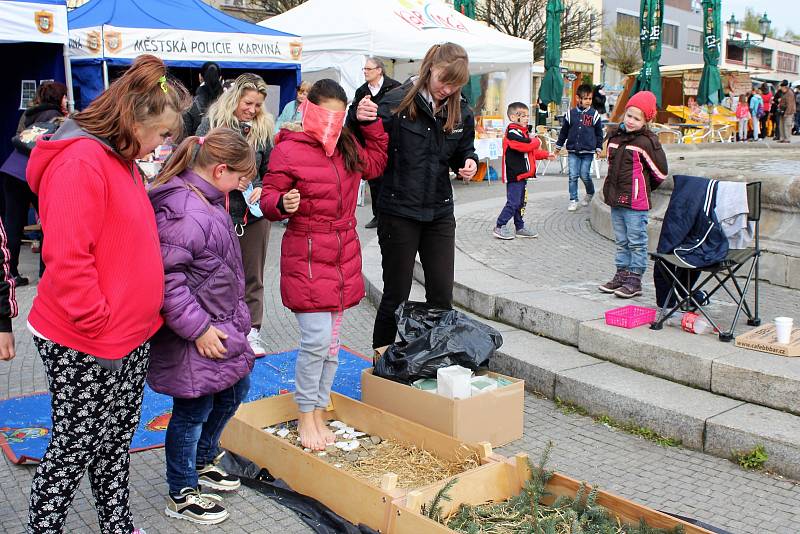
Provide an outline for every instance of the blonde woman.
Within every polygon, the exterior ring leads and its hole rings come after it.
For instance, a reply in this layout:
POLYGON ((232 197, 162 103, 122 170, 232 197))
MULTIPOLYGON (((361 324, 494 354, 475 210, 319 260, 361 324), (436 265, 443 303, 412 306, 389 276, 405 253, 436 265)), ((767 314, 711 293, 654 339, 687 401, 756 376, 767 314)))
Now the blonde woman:
POLYGON ((266 348, 259 335, 263 314, 263 277, 270 227, 269 221, 264 218, 258 206, 262 188, 262 178, 266 172, 272 147, 275 127, 273 117, 266 109, 267 85, 259 75, 246 73, 239 76, 228 90, 223 93, 211 107, 197 130, 196 135, 203 136, 213 128, 226 127, 241 132, 255 152, 256 174, 242 179, 237 189, 228 194, 226 205, 239 237, 245 276, 245 298, 251 317, 251 327, 248 340, 256 356, 264 356, 266 348))

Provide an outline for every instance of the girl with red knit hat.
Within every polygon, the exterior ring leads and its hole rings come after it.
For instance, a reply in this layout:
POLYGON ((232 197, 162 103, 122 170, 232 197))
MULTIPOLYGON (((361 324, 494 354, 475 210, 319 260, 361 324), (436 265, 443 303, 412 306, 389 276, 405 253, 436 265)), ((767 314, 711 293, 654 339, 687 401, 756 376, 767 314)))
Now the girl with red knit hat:
POLYGON ((622 298, 632 298, 642 294, 641 279, 647 267, 648 236, 647 231, 648 213, 651 207, 651 191, 659 186, 667 176, 668 169, 666 156, 655 134, 648 128, 648 124, 656 115, 657 107, 655 94, 648 91, 640 91, 628 100, 622 124, 608 142, 609 170, 603 189, 604 200, 610 207, 616 245, 616 273, 612 279, 599 287, 600 291, 622 298))

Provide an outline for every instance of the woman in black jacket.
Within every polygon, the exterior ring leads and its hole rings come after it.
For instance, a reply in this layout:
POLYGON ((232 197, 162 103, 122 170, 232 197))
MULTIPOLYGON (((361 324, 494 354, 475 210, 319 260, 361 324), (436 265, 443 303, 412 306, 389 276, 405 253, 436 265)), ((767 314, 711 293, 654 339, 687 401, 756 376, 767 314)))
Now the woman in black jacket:
POLYGON ((201 84, 196 91, 191 108, 184 115, 184 128, 186 136, 190 136, 195 135, 197 129, 201 123, 208 109, 217 99, 223 92, 221 75, 219 65, 214 62, 205 62, 200 69, 199 77, 201 84))
MULTIPOLYGON (((384 175, 378 207, 379 212, 378 233, 382 256, 384 291, 375 322, 372 347, 379 350, 393 343, 396 335, 395 310, 409 296, 415 259, 418 253, 425 276, 426 298, 428 305, 450 309, 452 302, 456 226, 453 209, 453 193, 448 171, 453 170, 466 179, 472 178, 477 170, 477 158, 474 147, 474 115, 460 92, 469 77, 467 53, 460 45, 450 43, 433 46, 426 54, 417 76, 390 92, 383 98, 377 111, 390 138, 388 163, 384 175)), ((365 98, 360 104, 365 110, 376 105, 365 98)))
MULTIPOLYGON (((18 268, 23 232, 27 223, 29 210, 31 204, 38 211, 38 198, 31 190, 27 182, 25 174, 28 160, 28 156, 15 149, 0 169, 3 176, 3 192, 5 204, 5 221, 8 240, 9 260, 9 269, 17 287, 29 285, 29 279, 20 275, 18 268)), ((61 82, 48 82, 40 85, 33 103, 23 114, 18 125, 17 134, 35 124, 55 121, 67 116, 67 87, 61 82)), ((43 274, 44 264, 40 261, 39 276, 43 274)))

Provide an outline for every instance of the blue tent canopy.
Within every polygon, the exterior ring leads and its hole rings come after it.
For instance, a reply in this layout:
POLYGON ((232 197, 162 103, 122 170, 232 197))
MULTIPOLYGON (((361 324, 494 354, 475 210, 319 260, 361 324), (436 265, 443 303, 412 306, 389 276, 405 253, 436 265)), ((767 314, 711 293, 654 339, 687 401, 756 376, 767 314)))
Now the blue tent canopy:
POLYGON ((294 92, 300 78, 300 60, 301 40, 296 36, 246 22, 230 16, 198 0, 93 0, 69 13, 70 41, 70 53, 76 89, 80 92, 80 107, 84 107, 102 91, 107 80, 107 67, 127 66, 139 55, 148 53, 161 57, 170 68, 190 67, 197 68, 207 61, 215 61, 224 69, 246 70, 258 73, 270 84, 281 86, 280 107, 295 97, 294 92))

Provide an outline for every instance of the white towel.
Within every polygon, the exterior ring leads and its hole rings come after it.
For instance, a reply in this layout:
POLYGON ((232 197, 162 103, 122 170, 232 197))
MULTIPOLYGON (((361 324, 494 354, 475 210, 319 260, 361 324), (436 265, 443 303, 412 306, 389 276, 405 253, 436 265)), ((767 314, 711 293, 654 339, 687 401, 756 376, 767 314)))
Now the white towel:
POLYGON ((753 238, 754 232, 754 225, 752 221, 748 221, 748 204, 746 183, 742 182, 720 181, 718 185, 716 201, 715 212, 724 233, 728 239, 730 249, 742 249, 748 247, 753 238))

